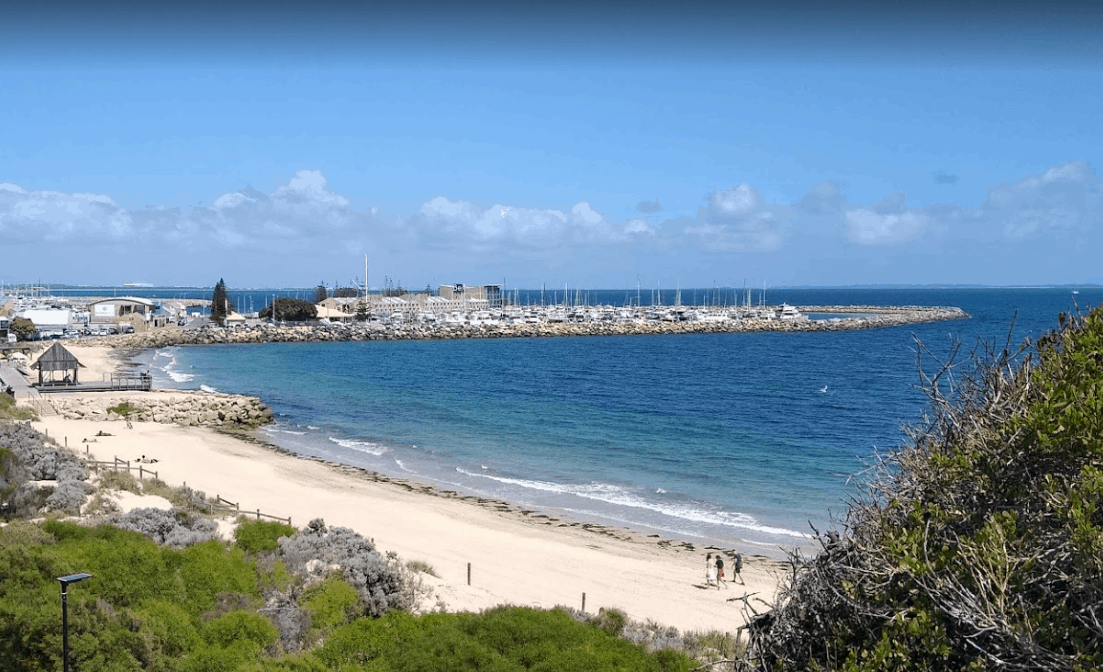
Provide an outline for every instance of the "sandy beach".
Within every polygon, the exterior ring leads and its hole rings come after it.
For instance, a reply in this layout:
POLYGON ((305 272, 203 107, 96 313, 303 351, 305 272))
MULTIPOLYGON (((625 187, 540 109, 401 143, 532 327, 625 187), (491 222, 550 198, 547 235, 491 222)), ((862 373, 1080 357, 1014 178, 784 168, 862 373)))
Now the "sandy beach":
MULTIPOLYGON (((360 470, 285 454, 263 443, 236 438, 207 428, 140 422, 76 420, 48 417, 34 425, 64 445, 99 460, 148 458, 158 462, 146 465, 169 485, 183 485, 239 503, 242 510, 291 518, 296 527, 320 517, 329 525, 346 526, 374 540, 380 550, 430 564, 440 577, 425 576, 437 599, 448 610, 478 610, 501 604, 581 607, 584 593, 586 611, 616 606, 638 621, 650 620, 680 629, 734 631, 745 622, 742 597, 747 596, 759 612, 772 600, 786 565, 763 557, 747 557, 743 572, 744 585, 731 581, 719 588, 705 586, 705 555, 716 550, 620 529, 557 519, 517 509, 502 502, 453 493, 360 470), (100 430, 113 436, 95 436, 100 430)), ((71 347, 73 354, 88 368, 80 373, 83 380, 97 380, 120 364, 106 348, 71 347)))

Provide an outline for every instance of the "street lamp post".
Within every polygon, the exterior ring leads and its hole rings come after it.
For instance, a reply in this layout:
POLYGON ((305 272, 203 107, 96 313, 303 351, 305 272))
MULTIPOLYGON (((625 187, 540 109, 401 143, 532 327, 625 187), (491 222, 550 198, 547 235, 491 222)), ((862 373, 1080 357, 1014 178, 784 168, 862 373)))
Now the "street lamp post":
POLYGON ((61 585, 61 599, 63 615, 63 672, 69 672, 69 654, 68 631, 67 606, 67 589, 70 584, 76 583, 93 577, 93 575, 85 573, 78 573, 57 578, 61 585))

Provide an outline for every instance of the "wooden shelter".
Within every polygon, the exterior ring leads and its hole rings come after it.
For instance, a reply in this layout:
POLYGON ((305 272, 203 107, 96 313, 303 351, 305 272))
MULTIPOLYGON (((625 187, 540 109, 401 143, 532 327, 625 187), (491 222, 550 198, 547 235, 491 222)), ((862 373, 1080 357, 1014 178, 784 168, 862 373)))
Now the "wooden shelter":
POLYGON ((66 374, 64 382, 68 384, 78 384, 78 369, 84 367, 72 354, 57 341, 45 351, 30 367, 39 370, 39 386, 46 384, 56 384, 52 376, 49 382, 44 380, 44 374, 48 371, 52 373, 63 370, 66 374), (71 379, 68 374, 71 369, 72 373, 71 379))

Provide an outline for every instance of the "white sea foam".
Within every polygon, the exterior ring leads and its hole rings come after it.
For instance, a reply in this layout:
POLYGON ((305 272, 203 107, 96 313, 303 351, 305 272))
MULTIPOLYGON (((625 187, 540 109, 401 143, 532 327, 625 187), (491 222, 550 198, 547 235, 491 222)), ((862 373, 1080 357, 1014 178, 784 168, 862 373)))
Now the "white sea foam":
POLYGON ((340 439, 333 437, 328 437, 330 441, 342 447, 370 454, 376 456, 380 456, 387 452, 389 448, 372 442, 358 441, 347 439, 340 439))
POLYGON ((194 375, 180 372, 177 368, 178 362, 176 358, 177 349, 174 347, 156 351, 155 357, 166 358, 170 361, 159 367, 169 378, 178 383, 188 382, 194 379, 194 375))
POLYGON ((473 472, 457 467, 457 471, 469 476, 490 479, 498 482, 550 493, 571 495, 615 505, 641 509, 692 522, 751 530, 758 532, 803 538, 807 536, 799 532, 760 524, 752 516, 742 513, 711 510, 688 503, 671 503, 651 501, 644 499, 621 487, 597 482, 581 485, 566 485, 552 482, 517 479, 473 472))
POLYGON ((219 391, 215 388, 201 383, 200 388, 203 392, 210 393, 216 393, 219 391))
POLYGON ((276 427, 267 428, 269 432, 276 433, 296 435, 304 435, 307 433, 300 431, 296 431, 288 429, 276 427))
POLYGON ((409 473, 416 473, 406 467, 402 461, 396 458, 395 461, 398 466, 403 470, 409 473))

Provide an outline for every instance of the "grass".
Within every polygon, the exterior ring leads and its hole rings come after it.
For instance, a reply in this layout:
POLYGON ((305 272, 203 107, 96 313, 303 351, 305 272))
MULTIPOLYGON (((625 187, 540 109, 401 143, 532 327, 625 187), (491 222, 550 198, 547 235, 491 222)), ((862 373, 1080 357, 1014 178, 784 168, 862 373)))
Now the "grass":
POLYGON ((102 489, 119 490, 130 492, 136 494, 142 494, 142 488, 137 479, 127 471, 102 471, 100 475, 99 486, 102 489))
POLYGON ((0 420, 13 420, 17 421, 38 420, 37 414, 31 408, 17 407, 14 399, 8 395, 0 393, 0 420))
POLYGON ((406 562, 406 568, 414 572, 427 574, 434 577, 439 578, 439 575, 433 566, 424 561, 418 560, 410 560, 406 562))
POLYGON ((108 497, 103 491, 96 493, 85 507, 84 511, 85 515, 108 514, 120 512, 120 508, 116 502, 108 497))

